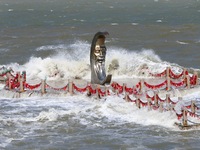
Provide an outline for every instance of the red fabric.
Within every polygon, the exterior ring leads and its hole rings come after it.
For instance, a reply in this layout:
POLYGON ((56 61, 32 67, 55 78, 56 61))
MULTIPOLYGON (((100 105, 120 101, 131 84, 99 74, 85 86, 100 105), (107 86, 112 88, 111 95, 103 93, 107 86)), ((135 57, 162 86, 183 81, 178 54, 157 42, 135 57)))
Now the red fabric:
POLYGON ((68 86, 68 85, 65 86, 61 88, 56 88, 51 86, 47 84, 46 85, 47 88, 51 88, 51 89, 59 91, 60 90, 66 90, 68 86))
POLYGON ((83 93, 84 91, 85 93, 88 87, 88 84, 87 86, 83 88, 78 88, 74 83, 73 85, 74 89, 79 92, 83 93))
POLYGON ((156 74, 151 73, 149 74, 155 77, 162 77, 166 75, 166 71, 165 69, 162 73, 156 74))
POLYGON ((176 83, 172 81, 170 81, 170 84, 176 87, 180 87, 184 85, 185 83, 184 79, 183 81, 182 81, 178 83, 176 83))
POLYGON ((183 114, 176 114, 179 121, 182 117, 183 115, 183 114))
POLYGON ((144 103, 146 102, 143 102, 139 99, 141 105, 144 107, 148 105, 148 102, 144 103))
POLYGON ((149 84, 146 82, 144 82, 144 85, 149 88, 151 89, 155 89, 153 90, 158 89, 164 86, 165 84, 166 86, 167 80, 166 80, 162 83, 157 85, 153 85, 149 84))
POLYGON ((24 86, 29 89, 32 90, 39 87, 41 84, 41 83, 34 85, 30 85, 26 83, 25 82, 24 86))
POLYGON ((98 89, 98 93, 102 96, 105 96, 106 95, 106 91, 103 92, 101 89, 98 89))
POLYGON ((182 75, 183 77, 184 71, 182 71, 182 73, 178 75, 174 74, 172 70, 170 68, 170 78, 174 78, 177 79, 181 77, 182 75))
POLYGON ((150 98, 153 102, 154 100, 154 96, 150 97, 146 92, 146 98, 150 98))
POLYGON ((89 91, 91 94, 95 94, 96 93, 96 89, 92 89, 92 87, 90 86, 88 86, 89 91))
POLYGON ((197 76, 196 75, 192 75, 194 76, 190 77, 190 84, 192 85, 196 85, 197 76))
POLYGON ((129 94, 133 94, 133 88, 127 88, 125 85, 125 91, 129 93, 129 94))
POLYGON ((164 102, 167 100, 165 98, 164 100, 159 97, 158 94, 156 96, 159 101, 164 102))
POLYGON ((1 77, 5 76, 6 74, 7 73, 4 73, 0 74, 1 77))

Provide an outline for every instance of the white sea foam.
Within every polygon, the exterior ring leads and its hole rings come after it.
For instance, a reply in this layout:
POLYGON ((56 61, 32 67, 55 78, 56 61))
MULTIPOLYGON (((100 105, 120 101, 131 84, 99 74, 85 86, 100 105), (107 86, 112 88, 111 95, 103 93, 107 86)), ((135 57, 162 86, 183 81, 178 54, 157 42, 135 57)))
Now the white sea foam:
MULTIPOLYGON (((62 44, 58 45, 49 45, 38 47, 35 51, 46 51, 51 50, 55 52, 55 55, 45 58, 35 57, 31 57, 29 61, 23 65, 20 65, 16 63, 12 63, 6 66, 13 68, 14 71, 21 71, 26 70, 27 74, 27 78, 34 78, 34 79, 38 78, 43 79, 47 78, 53 80, 53 79, 57 80, 60 78, 65 79, 76 78, 76 77, 84 79, 90 79, 90 44, 84 41, 76 41, 75 43, 67 45, 62 44)), ((140 77, 149 77, 149 72, 153 72, 159 73, 166 69, 167 66, 171 66, 173 71, 178 72, 178 73, 182 71, 180 67, 176 64, 171 63, 162 61, 158 55, 154 51, 150 49, 144 49, 139 51, 123 49, 124 48, 109 46, 111 47, 107 47, 106 62, 106 72, 113 74, 113 78, 140 77)))
POLYGON ((27 11, 34 11, 34 9, 30 8, 31 9, 27 9, 27 11))
MULTIPOLYGON (((168 128, 175 129, 174 123, 179 122, 176 115, 174 111, 169 111, 161 113, 157 110, 148 111, 148 109, 144 107, 139 110, 134 103, 126 102, 123 98, 116 96, 110 96, 105 99, 97 100, 92 98, 88 98, 84 96, 67 96, 64 98, 30 98, 22 100, 19 100, 9 104, 11 107, 15 107, 15 110, 10 110, 6 113, 17 114, 22 112, 26 112, 30 108, 32 109, 32 113, 35 113, 27 116, 19 116, 18 119, 16 115, 12 117, 8 118, 0 118, 0 121, 7 125, 11 123, 12 124, 16 124, 20 126, 21 123, 32 122, 38 123, 41 122, 51 122, 58 121, 63 118, 67 116, 71 116, 75 119, 79 120, 80 123, 87 126, 99 126, 104 127, 105 124, 101 123, 92 119, 98 118, 99 122, 102 118, 107 118, 111 122, 122 123, 140 124, 144 126, 156 125, 161 126, 168 128), (38 108, 35 111, 34 108, 38 108)), ((189 120, 198 121, 192 118, 189 120)))
POLYGON ((169 32, 175 33, 179 33, 181 31, 177 30, 172 30, 169 32))
POLYGON ((4 48, 0 48, 0 52, 8 52, 9 50, 10 49, 4 48))
POLYGON ((14 11, 14 9, 8 9, 9 13, 10 12, 14 11))
POLYGON ((157 23, 162 23, 162 20, 156 20, 157 23))
MULTIPOLYGON (((174 128, 173 123, 177 121, 177 117, 174 113, 168 112, 160 113, 157 111, 149 111, 145 108, 139 109, 132 103, 125 102, 122 97, 110 96, 106 98, 106 101, 103 100, 99 101, 93 100, 84 96, 76 96, 70 97, 65 94, 65 98, 56 98, 55 100, 47 96, 45 101, 43 100, 36 104, 34 99, 30 99, 27 104, 25 101, 20 102, 25 105, 32 105, 40 107, 43 106, 47 107, 51 105, 53 107, 57 106, 63 108, 61 109, 51 108, 44 110, 43 109, 35 116, 29 119, 33 121, 54 121, 58 120, 64 116, 70 114, 74 114, 79 119, 81 123, 86 125, 92 123, 86 118, 82 117, 82 115, 89 116, 105 117, 112 121, 119 121, 133 123, 138 123, 144 125, 158 125, 171 128, 174 128)), ((27 64, 21 65, 14 63, 7 65, 13 68, 13 70, 20 71, 27 70, 27 79, 45 79, 45 78, 53 80, 66 79, 72 78, 78 76, 83 79, 90 79, 89 54, 90 44, 83 41, 78 41, 69 45, 48 45, 37 48, 36 50, 46 50, 50 49, 55 51, 56 55, 45 58, 35 57, 31 57, 27 64)), ((145 49, 138 51, 129 50, 117 47, 107 47, 106 64, 106 68, 107 72, 112 73, 114 78, 123 78, 124 80, 129 79, 132 77, 138 78, 143 77, 148 77, 149 71, 159 73, 166 69, 167 66, 171 66, 174 72, 181 72, 181 68, 176 64, 171 64, 171 63, 162 61, 158 55, 152 50, 145 49), (110 65, 116 66, 115 70, 109 69, 110 65)), ((194 98, 200 96, 198 92, 197 93, 193 92, 193 95, 185 94, 185 99, 194 98)), ((96 126, 101 126, 101 124, 95 123, 96 126)))
POLYGON ((66 48, 66 46, 62 44, 58 45, 50 45, 42 46, 37 48, 36 51, 44 51, 53 50, 57 50, 66 48))
POLYGON ((112 26, 116 26, 120 24, 117 23, 111 23, 112 26))
MULTIPOLYGON (((14 108, 14 109, 7 109, 5 115, 0 116, 0 123, 5 126, 11 126, 15 125, 16 131, 12 131, 16 134, 19 133, 20 137, 11 137, 7 130, 3 131, 3 135, 7 135, 0 139, 2 141, 3 141, 0 145, 0 147, 5 147, 13 141, 22 139, 29 135, 31 135, 36 131, 41 129, 41 122, 45 126, 52 122, 56 122, 57 126, 62 125, 63 121, 60 121, 70 116, 74 122, 77 121, 81 124, 88 127, 99 127, 106 128, 109 121, 110 122, 115 124, 115 125, 128 123, 133 124, 139 124, 143 126, 150 126, 154 125, 168 128, 172 130, 178 130, 174 125, 175 122, 179 122, 176 115, 174 111, 169 111, 161 113, 157 110, 153 110, 149 111, 144 107, 140 109, 136 107, 135 103, 126 102, 122 96, 109 96, 105 98, 98 100, 93 97, 87 97, 84 95, 78 95, 70 96, 68 95, 57 97, 53 95, 49 97, 41 96, 40 93, 37 97, 20 99, 7 99, 7 102, 5 106, 5 98, 3 102, 5 107, 14 108), (31 128, 24 129, 20 128, 25 125, 27 123, 31 128), (105 117, 107 122, 104 123, 105 117), (20 133, 25 131, 25 134, 20 133)), ((196 92, 188 93, 183 97, 183 103, 178 103, 175 108, 177 113, 181 111, 182 105, 187 104, 191 99, 194 100, 200 96, 199 88, 196 92)), ((199 119, 188 116, 189 120, 196 123, 199 123, 199 119)), ((69 122, 67 120, 63 126, 68 127, 69 122)), ((179 97, 174 97, 173 100, 174 101, 179 97)))
POLYGON ((190 44, 185 42, 180 41, 175 41, 179 44, 184 45, 190 44))
POLYGON ((136 26, 140 23, 131 23, 132 25, 136 26))
POLYGON ((105 103, 101 104, 101 108, 100 109, 101 113, 107 117, 112 120, 120 120, 124 122, 135 123, 145 125, 159 125, 161 126, 173 128, 173 125, 176 120, 177 122, 177 118, 176 115, 171 112, 168 112, 160 113, 157 111, 148 111, 147 108, 138 109, 134 103, 128 103, 117 97, 113 97, 112 99, 111 97, 107 99, 105 103))

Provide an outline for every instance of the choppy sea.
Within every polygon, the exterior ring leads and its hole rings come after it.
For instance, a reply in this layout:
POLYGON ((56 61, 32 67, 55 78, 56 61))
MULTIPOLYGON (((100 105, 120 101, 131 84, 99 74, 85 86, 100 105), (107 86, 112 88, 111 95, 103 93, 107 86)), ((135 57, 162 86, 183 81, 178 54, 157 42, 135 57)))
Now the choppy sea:
MULTIPOLYGON (((199 49, 200 45, 200 0, 194 0, 107 0, 46 0, 42 1, 38 0, 0 0, 0 67, 10 67, 15 71, 21 71, 26 70, 28 79, 45 79, 53 81, 59 80, 60 78, 68 80, 77 77, 86 81, 90 81, 90 74, 89 59, 91 42, 95 33, 99 31, 106 31, 110 33, 106 40, 107 53, 106 58, 106 70, 109 74, 109 65, 117 61, 120 67, 113 72, 113 80, 117 81, 118 79, 129 80, 132 78, 148 78, 142 69, 147 68, 152 72, 161 72, 168 66, 172 67, 174 72, 179 72, 183 68, 199 71, 200 57, 199 49)), ((175 127, 173 123, 178 119, 169 112, 159 113, 155 111, 150 112, 145 109, 137 109, 135 105, 125 102, 122 97, 114 96, 110 96, 105 99, 98 100, 82 95, 59 97, 7 98, 0 95, 0 149, 4 150, 33 149, 49 150, 74 149, 104 149, 108 150, 115 149, 129 150, 136 149, 146 150, 153 149, 171 149, 175 150, 184 149, 199 149, 200 145, 199 130, 181 131, 175 127)), ((188 98, 200 98, 200 92, 197 91, 188 98)))

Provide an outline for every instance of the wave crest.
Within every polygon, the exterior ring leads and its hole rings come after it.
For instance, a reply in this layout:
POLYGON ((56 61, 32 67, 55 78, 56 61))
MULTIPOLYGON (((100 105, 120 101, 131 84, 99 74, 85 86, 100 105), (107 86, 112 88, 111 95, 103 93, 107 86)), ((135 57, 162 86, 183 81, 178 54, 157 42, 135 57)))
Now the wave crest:
MULTIPOLYGON (((75 41, 77 42, 67 45, 51 45, 42 46, 36 49, 36 51, 41 50, 47 50, 49 49, 55 51, 55 54, 46 58, 35 57, 31 57, 27 63, 21 66, 19 64, 15 63, 10 64, 9 67, 12 66, 13 70, 20 71, 27 70, 27 78, 40 78, 44 79, 47 78, 53 80, 75 78, 90 79, 90 44, 84 41, 75 41)), ((111 47, 107 47, 106 64, 106 72, 112 74, 113 74, 113 78, 130 77, 148 77, 149 72, 162 72, 167 66, 171 66, 172 64, 162 61, 160 57, 156 54, 154 50, 150 49, 134 50, 129 50, 118 47, 114 47, 110 46, 111 47)))

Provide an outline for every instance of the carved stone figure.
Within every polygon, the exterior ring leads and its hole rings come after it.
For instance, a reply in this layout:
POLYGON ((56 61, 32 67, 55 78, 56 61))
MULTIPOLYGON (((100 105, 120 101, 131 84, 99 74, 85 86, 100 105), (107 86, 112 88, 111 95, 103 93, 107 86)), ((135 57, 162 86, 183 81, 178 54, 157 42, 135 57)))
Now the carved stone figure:
POLYGON ((90 57, 91 75, 91 83, 94 84, 102 84, 100 85, 108 84, 110 83, 112 76, 113 75, 110 75, 106 76, 105 65, 106 50, 107 50, 105 45, 105 41, 106 37, 108 34, 108 32, 97 32, 94 36, 91 46, 90 57))

